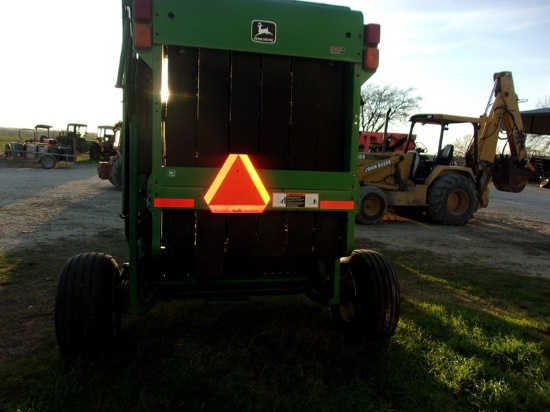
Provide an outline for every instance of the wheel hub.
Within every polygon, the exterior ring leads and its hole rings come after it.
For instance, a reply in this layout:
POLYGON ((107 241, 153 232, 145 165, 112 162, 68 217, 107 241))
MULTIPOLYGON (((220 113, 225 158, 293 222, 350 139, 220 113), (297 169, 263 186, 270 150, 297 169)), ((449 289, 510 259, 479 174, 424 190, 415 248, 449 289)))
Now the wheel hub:
POLYGON ((467 210, 468 206, 468 197, 465 192, 460 190, 456 190, 449 195, 447 202, 447 208, 449 212, 454 215, 461 215, 467 210))
POLYGON ((376 199, 372 198, 368 198, 364 203, 363 208, 365 215, 372 216, 376 215, 380 210, 380 202, 376 199))

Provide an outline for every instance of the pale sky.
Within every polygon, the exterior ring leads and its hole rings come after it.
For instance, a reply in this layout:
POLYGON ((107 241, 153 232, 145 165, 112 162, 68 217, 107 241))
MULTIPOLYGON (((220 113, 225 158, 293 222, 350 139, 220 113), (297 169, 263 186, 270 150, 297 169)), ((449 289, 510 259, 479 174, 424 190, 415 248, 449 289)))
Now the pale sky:
MULTIPOLYGON (((529 101, 520 104, 520 110, 534 109, 539 101, 550 95, 550 3, 546 0, 499 1, 459 0, 328 0, 324 3, 344 5, 363 12, 365 22, 381 23, 380 68, 370 81, 380 85, 388 84, 401 88, 414 87, 414 94, 423 97, 419 112, 436 112, 478 117, 484 112, 492 87, 492 74, 501 71, 512 71, 518 96, 529 101)), ((64 129, 69 122, 86 123, 90 132, 95 132, 98 125, 112 124, 121 119, 121 91, 114 88, 118 67, 121 38, 121 2, 117 0, 96 0, 87 2, 75 0, 2 1, 0 32, 2 59, 0 82, 0 127, 31 128, 40 123, 52 124, 55 129, 64 129)))

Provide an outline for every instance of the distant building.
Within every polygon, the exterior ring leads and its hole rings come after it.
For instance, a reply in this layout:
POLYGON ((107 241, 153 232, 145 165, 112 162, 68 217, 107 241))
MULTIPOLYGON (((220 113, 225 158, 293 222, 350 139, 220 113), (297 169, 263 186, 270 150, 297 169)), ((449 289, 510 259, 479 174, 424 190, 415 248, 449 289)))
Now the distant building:
POLYGON ((550 135, 550 108, 540 108, 542 109, 537 109, 525 111, 522 111, 521 114, 524 129, 526 133, 535 134, 550 135))

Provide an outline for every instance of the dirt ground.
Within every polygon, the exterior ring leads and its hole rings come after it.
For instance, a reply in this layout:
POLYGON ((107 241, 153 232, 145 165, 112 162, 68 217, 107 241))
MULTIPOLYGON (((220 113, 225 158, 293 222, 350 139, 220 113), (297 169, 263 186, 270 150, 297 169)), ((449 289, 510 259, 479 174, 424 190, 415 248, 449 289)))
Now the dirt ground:
MULTIPOLYGON (((98 179, 95 164, 59 165, 50 170, 41 169, 39 165, 30 163, 16 165, 4 158, 0 162, 0 210, 3 223, 0 227, 0 255, 14 255, 23 250, 45 250, 49 254, 56 254, 63 260, 77 253, 95 251, 111 253, 119 263, 124 262, 127 257, 122 221, 119 217, 121 192, 115 189, 108 181, 98 179)), ((529 185, 521 194, 505 193, 492 190, 488 208, 478 211, 467 225, 460 227, 448 227, 412 221, 389 214, 380 224, 369 226, 356 225, 356 238, 374 250, 381 245, 432 251, 453 262, 480 260, 485 264, 490 263, 496 268, 511 268, 523 275, 550 277, 550 189, 540 189, 537 185, 529 185)))
POLYGON ((550 190, 541 188, 537 185, 529 185, 520 193, 500 192, 493 188, 491 189, 489 206, 476 212, 466 226, 449 227, 414 221, 387 214, 381 224, 370 226, 356 226, 355 239, 363 238, 381 244, 385 247, 393 245, 404 250, 408 248, 431 251, 441 255, 441 259, 447 260, 452 264, 481 262, 485 266, 490 265, 497 269, 506 269, 515 271, 520 275, 536 276, 550 278, 550 190))

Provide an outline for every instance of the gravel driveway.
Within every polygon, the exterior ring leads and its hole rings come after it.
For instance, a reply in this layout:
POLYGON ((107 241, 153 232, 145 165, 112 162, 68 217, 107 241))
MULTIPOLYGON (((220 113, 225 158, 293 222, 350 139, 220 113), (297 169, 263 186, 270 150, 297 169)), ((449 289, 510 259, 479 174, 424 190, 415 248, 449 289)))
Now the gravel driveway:
POLYGON ((4 224, 0 225, 0 254, 13 254, 21 250, 37 250, 43 253, 64 255, 65 259, 80 252, 103 251, 116 255, 123 261, 126 257, 123 220, 119 218, 121 207, 121 193, 109 181, 98 179, 96 164, 59 165, 50 170, 43 169, 38 165, 32 164, 15 167, 6 159, 0 163, 0 212, 4 224), (114 248, 114 251, 104 250, 114 248))

